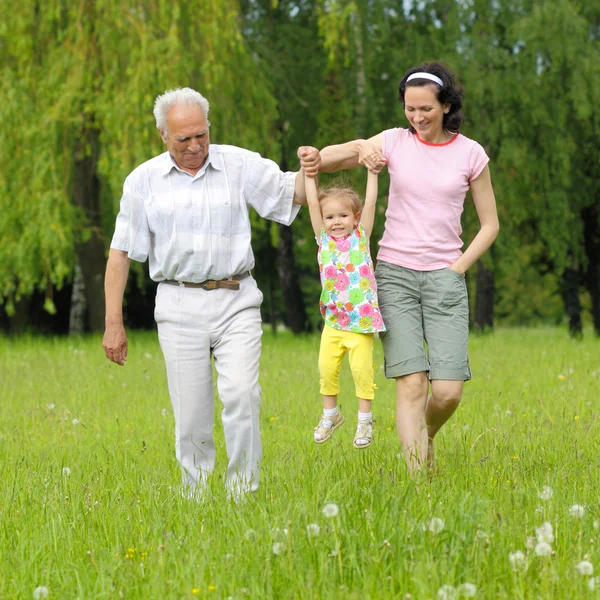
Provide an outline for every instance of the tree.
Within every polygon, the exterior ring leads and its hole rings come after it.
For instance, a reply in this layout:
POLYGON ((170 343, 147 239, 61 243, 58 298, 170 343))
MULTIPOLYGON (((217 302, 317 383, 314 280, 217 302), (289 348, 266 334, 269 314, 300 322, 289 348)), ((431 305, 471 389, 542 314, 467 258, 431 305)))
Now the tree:
POLYGON ((8 312, 14 312, 14 302, 38 289, 46 293, 46 310, 53 311, 52 291, 72 279, 76 263, 80 265, 85 285, 88 330, 102 329, 104 314, 102 283, 106 247, 111 236, 123 179, 133 167, 163 150, 151 116, 154 97, 166 88, 192 86, 203 92, 212 103, 213 141, 226 141, 271 154, 275 105, 268 83, 260 73, 238 30, 239 4, 234 0, 205 0, 193 2, 154 0, 144 3, 110 0, 84 0, 74 3, 63 0, 42 0, 5 9, 0 50, 3 68, 0 92, 5 100, 0 107, 0 159, 4 166, 0 180, 0 266, 0 295, 8 312))

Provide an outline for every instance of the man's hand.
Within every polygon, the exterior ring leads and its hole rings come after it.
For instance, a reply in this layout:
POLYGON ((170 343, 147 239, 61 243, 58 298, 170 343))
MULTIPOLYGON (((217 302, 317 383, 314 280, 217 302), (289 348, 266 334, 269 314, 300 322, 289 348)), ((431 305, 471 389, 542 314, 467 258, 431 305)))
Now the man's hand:
POLYGON ((302 146, 298 148, 297 155, 300 160, 300 164, 306 176, 313 178, 318 175, 321 164, 321 158, 319 150, 316 148, 308 146, 302 146))
POLYGON ((107 358, 113 362, 122 366, 127 359, 128 343, 126 333, 124 327, 121 325, 106 326, 102 344, 107 358))

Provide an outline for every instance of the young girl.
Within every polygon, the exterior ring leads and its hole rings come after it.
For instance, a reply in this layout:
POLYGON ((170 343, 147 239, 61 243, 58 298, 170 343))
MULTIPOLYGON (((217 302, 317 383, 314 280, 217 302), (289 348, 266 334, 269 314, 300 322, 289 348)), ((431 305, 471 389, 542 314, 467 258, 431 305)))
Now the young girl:
POLYGON ((312 225, 319 245, 318 256, 322 289, 320 307, 325 323, 322 334, 319 359, 320 385, 324 409, 318 425, 314 430, 314 442, 325 443, 337 428, 343 424, 344 418, 337 406, 337 396, 339 392, 339 372, 342 359, 347 352, 359 402, 358 423, 353 443, 356 448, 367 448, 373 440, 371 404, 374 396, 373 350, 374 333, 385 330, 378 304, 376 286, 369 246, 369 240, 373 225, 377 195, 377 174, 369 172, 364 208, 355 190, 347 188, 330 188, 317 194, 316 179, 305 176, 306 193, 312 225))

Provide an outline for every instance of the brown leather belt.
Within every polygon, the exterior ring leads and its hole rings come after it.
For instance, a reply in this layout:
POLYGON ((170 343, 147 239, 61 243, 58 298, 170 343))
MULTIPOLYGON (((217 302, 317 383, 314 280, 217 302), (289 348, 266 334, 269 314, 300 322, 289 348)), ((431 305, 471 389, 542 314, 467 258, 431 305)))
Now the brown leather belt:
POLYGON ((248 277, 250 275, 247 271, 246 273, 235 275, 228 279, 218 280, 208 280, 198 283, 188 282, 184 282, 173 280, 165 280, 161 283, 191 288, 200 288, 208 291, 216 289, 220 289, 239 290, 240 286, 240 281, 248 277))

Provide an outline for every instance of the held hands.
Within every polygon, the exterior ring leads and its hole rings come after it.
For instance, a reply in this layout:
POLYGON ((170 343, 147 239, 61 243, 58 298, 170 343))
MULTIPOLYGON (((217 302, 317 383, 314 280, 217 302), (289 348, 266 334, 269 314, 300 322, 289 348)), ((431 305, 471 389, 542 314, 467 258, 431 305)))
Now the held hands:
POLYGON ((361 141, 359 145, 358 156, 358 162, 366 167, 371 172, 378 175, 379 173, 387 163, 386 159, 382 155, 380 151, 367 141, 361 141))
POLYGON ((113 362, 122 366, 127 359, 128 343, 124 327, 121 325, 112 325, 106 327, 106 328, 102 344, 107 358, 113 362))
POLYGON ((302 146, 298 148, 297 155, 300 160, 300 164, 306 176, 310 178, 314 178, 318 175, 321 164, 321 157, 318 149, 310 146, 302 146))

